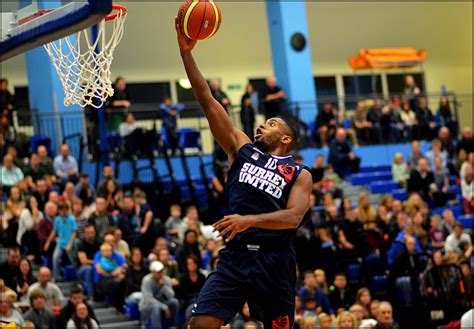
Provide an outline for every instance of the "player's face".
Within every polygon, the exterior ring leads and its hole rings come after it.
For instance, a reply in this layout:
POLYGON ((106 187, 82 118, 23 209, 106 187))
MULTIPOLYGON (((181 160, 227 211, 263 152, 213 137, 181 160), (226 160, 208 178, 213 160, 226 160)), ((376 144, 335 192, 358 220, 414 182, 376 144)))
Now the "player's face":
POLYGON ((286 134, 286 123, 282 119, 278 118, 270 118, 263 124, 259 126, 256 130, 254 137, 254 144, 258 147, 263 150, 268 150, 274 148, 278 146, 282 143, 291 143, 291 137, 286 134))

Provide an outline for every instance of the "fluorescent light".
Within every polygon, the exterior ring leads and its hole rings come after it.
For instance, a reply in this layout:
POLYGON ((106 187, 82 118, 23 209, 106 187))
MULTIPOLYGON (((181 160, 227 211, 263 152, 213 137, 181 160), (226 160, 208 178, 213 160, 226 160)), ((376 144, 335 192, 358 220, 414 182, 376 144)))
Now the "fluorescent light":
POLYGON ((180 86, 184 89, 191 89, 192 87, 190 81, 187 79, 179 79, 178 82, 180 86))

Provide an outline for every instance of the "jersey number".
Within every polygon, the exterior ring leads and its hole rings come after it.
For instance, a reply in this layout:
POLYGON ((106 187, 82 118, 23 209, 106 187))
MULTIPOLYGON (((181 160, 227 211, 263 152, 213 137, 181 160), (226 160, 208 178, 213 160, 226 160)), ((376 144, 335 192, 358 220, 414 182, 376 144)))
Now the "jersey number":
POLYGON ((275 170, 277 168, 277 164, 278 160, 273 158, 269 158, 267 162, 264 167, 270 170, 275 170))

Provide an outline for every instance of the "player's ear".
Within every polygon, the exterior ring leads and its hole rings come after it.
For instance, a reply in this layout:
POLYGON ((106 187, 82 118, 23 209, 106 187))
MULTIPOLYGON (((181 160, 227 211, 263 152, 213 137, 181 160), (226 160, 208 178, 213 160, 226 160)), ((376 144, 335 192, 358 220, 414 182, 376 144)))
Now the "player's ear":
POLYGON ((287 146, 290 146, 293 140, 291 136, 289 135, 284 135, 281 140, 281 142, 287 146))

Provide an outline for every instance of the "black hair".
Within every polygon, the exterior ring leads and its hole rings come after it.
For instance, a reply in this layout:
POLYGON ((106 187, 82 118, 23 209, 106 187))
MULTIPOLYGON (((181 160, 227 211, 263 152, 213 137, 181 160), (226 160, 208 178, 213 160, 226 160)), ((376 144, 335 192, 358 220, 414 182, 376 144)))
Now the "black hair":
POLYGON ((290 150, 294 148, 294 147, 298 142, 298 137, 299 135, 296 127, 299 125, 299 124, 296 119, 288 117, 279 116, 278 118, 279 118, 285 123, 287 130, 287 134, 291 136, 292 140, 292 142, 290 145, 290 150))

